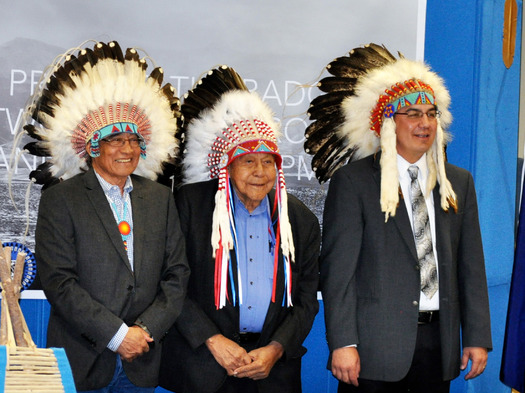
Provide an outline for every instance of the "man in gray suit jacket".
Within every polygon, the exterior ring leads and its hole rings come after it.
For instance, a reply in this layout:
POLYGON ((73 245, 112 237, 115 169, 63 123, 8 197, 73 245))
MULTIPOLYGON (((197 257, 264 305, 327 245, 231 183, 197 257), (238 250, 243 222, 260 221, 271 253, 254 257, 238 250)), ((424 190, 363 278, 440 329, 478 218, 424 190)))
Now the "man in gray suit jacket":
POLYGON ((135 173, 155 174, 161 163, 176 146, 174 135, 177 123, 172 89, 161 89, 159 80, 145 79, 144 67, 133 50, 129 50, 125 61, 116 43, 97 44, 93 52, 85 51, 66 59, 64 66, 51 67, 57 74, 47 78, 46 92, 40 96, 34 116, 42 125, 40 138, 51 156, 52 174, 62 176, 65 180, 44 190, 41 198, 36 231, 37 262, 43 289, 51 306, 46 345, 66 348, 77 390, 93 392, 153 392, 158 383, 162 339, 181 311, 189 274, 184 244, 174 199, 170 189, 135 173), (72 118, 78 128, 71 127, 67 120, 72 118))
POLYGON ((450 381, 471 363, 466 379, 474 378, 484 371, 491 342, 488 297, 475 191, 472 177, 467 171, 444 162, 444 143, 449 137, 443 129, 452 119, 448 110, 450 97, 440 78, 421 63, 395 59, 386 49, 373 45, 358 50, 365 72, 348 84, 349 93, 341 105, 345 117, 342 129, 350 141, 349 150, 358 159, 337 170, 331 180, 324 211, 322 248, 320 266, 328 344, 331 354, 329 367, 340 382, 338 392, 449 392, 450 381), (464 349, 460 353, 460 340, 464 349))
POLYGON ((138 176, 130 176, 134 188, 130 193, 133 216, 134 258, 132 267, 126 252, 110 206, 97 177, 97 166, 94 160, 93 170, 50 188, 43 193, 39 210, 36 238, 37 264, 45 293, 51 305, 47 345, 53 347, 65 347, 78 390, 93 390, 108 385, 113 378, 116 362, 124 359, 122 366, 125 374, 134 385, 155 387, 157 382, 161 346, 159 342, 180 312, 189 271, 186 262, 183 237, 180 231, 177 212, 171 192, 168 188, 138 176), (114 349, 108 347, 123 326, 128 328, 120 345, 114 349))

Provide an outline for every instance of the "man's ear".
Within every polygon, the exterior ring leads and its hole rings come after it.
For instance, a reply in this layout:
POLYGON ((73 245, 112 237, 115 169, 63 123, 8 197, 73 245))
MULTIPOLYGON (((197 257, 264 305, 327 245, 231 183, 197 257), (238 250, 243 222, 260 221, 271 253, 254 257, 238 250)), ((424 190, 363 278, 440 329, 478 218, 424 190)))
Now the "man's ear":
POLYGON ((91 145, 91 141, 89 141, 86 145, 86 151, 91 158, 94 158, 98 156, 99 155, 97 155, 92 152, 91 145))

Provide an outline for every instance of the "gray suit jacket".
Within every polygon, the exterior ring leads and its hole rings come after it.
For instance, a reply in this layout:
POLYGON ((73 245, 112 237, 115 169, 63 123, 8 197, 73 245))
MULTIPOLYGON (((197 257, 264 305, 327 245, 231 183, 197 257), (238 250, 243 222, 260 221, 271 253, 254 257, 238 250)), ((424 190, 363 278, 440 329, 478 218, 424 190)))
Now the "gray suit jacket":
POLYGON ((129 379, 138 386, 157 386, 161 350, 159 341, 171 326, 181 310, 189 274, 183 238, 173 197, 169 189, 144 178, 132 175, 133 189, 131 196, 134 227, 134 270, 132 271, 124 246, 109 204, 92 168, 87 172, 49 188, 42 194, 36 232, 36 249, 37 265, 45 293, 51 305, 47 342, 47 346, 64 347, 71 365, 77 389, 90 390, 107 386, 113 375, 117 355, 105 347, 124 321, 130 327, 138 318, 147 326, 155 340, 148 353, 129 363, 124 362, 124 368, 129 379))
MULTIPOLYGON (((331 181, 325 205, 323 226, 324 230, 320 266, 329 351, 351 344, 357 344, 361 362, 360 377, 373 380, 396 381, 404 377, 408 371, 415 348, 420 294, 420 279, 416 249, 405 203, 401 199, 395 216, 386 221, 380 207, 380 153, 349 164, 337 171, 331 181)), ((436 209, 435 214, 440 296, 440 325, 444 380, 454 379, 459 373, 460 359, 460 325, 462 330, 463 347, 470 346, 492 348, 487 287, 475 191, 472 177, 468 171, 446 163, 446 172, 458 199, 458 212, 444 212, 441 207, 438 186, 433 192, 436 209)))

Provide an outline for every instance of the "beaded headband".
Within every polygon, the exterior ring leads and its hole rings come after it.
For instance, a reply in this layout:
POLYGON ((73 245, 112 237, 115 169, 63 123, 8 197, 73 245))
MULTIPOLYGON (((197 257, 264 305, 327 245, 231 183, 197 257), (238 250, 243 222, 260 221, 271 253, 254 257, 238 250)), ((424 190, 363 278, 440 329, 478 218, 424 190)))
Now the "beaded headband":
POLYGON ((220 170, 226 167, 235 159, 245 154, 254 153, 267 153, 276 155, 276 159, 281 163, 281 158, 274 131, 265 123, 257 118, 252 121, 248 120, 240 120, 230 125, 217 136, 211 147, 211 151, 208 155, 207 165, 210 172, 210 178, 218 178, 220 170))
MULTIPOLYGON (((100 151, 99 142, 108 136, 123 133, 128 133, 135 134, 139 137, 141 153, 141 156, 144 160, 146 157, 146 143, 143 136, 139 133, 137 124, 125 122, 121 122, 119 123, 113 123, 106 126, 101 129, 94 132, 92 136, 89 140, 91 142, 90 151, 89 153, 91 157, 96 157, 100 156, 100 151)), ((79 148, 76 148, 78 152, 83 151, 79 148)))
POLYGON ((434 92, 430 86, 419 80, 408 80, 402 83, 398 83, 385 90, 385 94, 381 94, 374 109, 371 112, 370 120, 371 126, 371 130, 379 137, 380 131, 383 120, 383 117, 390 118, 401 108, 407 106, 419 104, 435 104, 434 92))

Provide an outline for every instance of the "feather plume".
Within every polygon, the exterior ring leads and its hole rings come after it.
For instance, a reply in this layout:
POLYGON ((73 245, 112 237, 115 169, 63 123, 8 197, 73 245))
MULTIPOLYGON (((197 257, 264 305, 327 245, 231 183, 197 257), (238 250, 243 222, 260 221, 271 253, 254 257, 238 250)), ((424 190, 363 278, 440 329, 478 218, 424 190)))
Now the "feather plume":
POLYGON ((162 68, 158 67, 151 72, 151 73, 149 77, 150 78, 153 80, 157 81, 156 82, 159 86, 162 84, 164 75, 162 68))
POLYGON ((349 158, 356 152, 348 146, 343 139, 339 138, 333 133, 328 140, 323 145, 319 146, 318 150, 312 159, 312 167, 315 172, 316 176, 320 183, 324 183, 325 179, 329 179, 337 169, 345 164, 349 158), (330 165, 325 165, 327 161, 330 165))
POLYGON ((23 127, 23 128, 28 134, 30 137, 39 141, 41 141, 43 140, 41 136, 39 135, 37 130, 36 130, 35 126, 31 124, 28 124, 23 127))
POLYGON ((306 139, 304 143, 304 147, 307 153, 312 154, 316 154, 323 145, 334 135, 332 127, 340 127, 344 122, 344 118, 343 113, 339 112, 330 116, 326 116, 310 124, 305 131, 305 135, 306 139))
POLYGON ((337 76, 335 77, 328 77, 324 78, 319 82, 317 86, 321 91, 326 93, 335 92, 344 92, 349 90, 349 86, 353 86, 356 82, 356 78, 352 78, 342 77, 337 76))
POLYGON ((30 142, 25 145, 23 149, 27 151, 31 154, 40 157, 45 157, 50 156, 50 151, 41 144, 41 142, 30 142))
POLYGON ((333 113, 337 113, 340 109, 340 105, 341 101, 352 93, 349 91, 339 91, 341 92, 326 93, 328 94, 321 95, 313 99, 308 110, 308 115, 311 120, 315 120, 329 115, 333 113))
POLYGON ((241 77, 233 68, 224 65, 208 72, 206 76, 196 83, 195 88, 190 91, 185 95, 182 107, 182 112, 186 123, 188 124, 204 110, 213 106, 221 98, 224 93, 234 90, 240 90, 249 91, 241 77))
POLYGON ((56 184, 59 180, 51 174, 51 163, 48 161, 42 164, 41 164, 34 170, 30 172, 29 177, 30 179, 34 180, 36 184, 44 185, 45 186, 51 183, 56 184))

